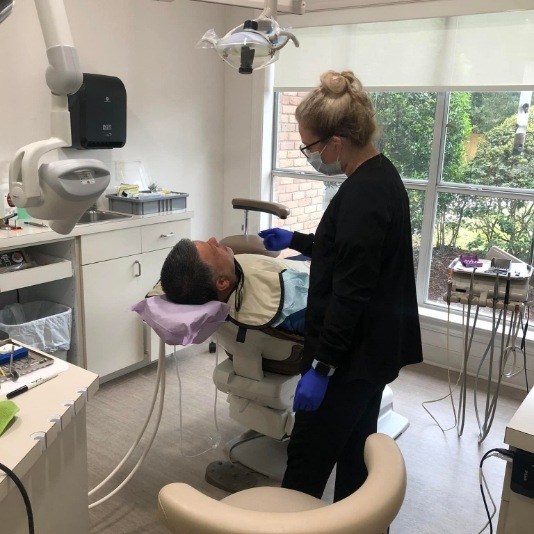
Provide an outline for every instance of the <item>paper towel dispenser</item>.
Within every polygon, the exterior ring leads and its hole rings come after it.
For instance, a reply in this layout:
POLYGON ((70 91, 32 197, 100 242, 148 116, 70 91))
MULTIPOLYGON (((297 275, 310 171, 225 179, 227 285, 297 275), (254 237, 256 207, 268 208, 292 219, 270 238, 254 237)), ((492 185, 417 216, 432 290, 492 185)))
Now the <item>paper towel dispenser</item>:
POLYGON ((126 90, 124 84, 119 78, 111 76, 83 73, 83 84, 77 92, 68 96, 71 126, 72 147, 80 149, 98 149, 119 148, 124 146, 126 141, 126 90))

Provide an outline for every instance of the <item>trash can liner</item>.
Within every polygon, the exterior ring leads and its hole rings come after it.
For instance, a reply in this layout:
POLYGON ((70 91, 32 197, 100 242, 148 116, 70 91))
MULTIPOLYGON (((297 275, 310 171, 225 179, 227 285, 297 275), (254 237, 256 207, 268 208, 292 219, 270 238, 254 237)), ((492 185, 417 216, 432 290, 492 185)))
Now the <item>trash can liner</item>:
POLYGON ((70 348, 72 318, 72 310, 68 306, 48 301, 35 301, 21 304, 16 303, 5 306, 0 312, 0 329, 6 332, 12 338, 43 351, 52 353, 58 350, 66 350, 70 348))

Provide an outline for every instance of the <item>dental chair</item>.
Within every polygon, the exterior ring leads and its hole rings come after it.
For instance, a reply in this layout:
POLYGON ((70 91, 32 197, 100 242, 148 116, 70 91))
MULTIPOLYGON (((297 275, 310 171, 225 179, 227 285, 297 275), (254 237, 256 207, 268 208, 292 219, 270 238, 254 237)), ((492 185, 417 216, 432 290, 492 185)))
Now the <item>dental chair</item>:
POLYGON ((364 484, 352 495, 334 504, 330 504, 298 491, 275 487, 263 487, 247 489, 217 501, 182 483, 168 484, 159 491, 158 501, 160 516, 171 532, 178 533, 213 534, 280 534, 384 534, 398 513, 404 500, 407 480, 404 460, 401 452, 394 440, 388 436, 378 433, 370 435, 365 444, 364 456, 369 475, 364 484))
MULTIPOLYGON (((299 371, 303 341, 303 337, 275 328, 270 328, 259 330, 247 329, 244 342, 238 341, 238 327, 230 322, 226 322, 217 329, 217 344, 224 349, 228 358, 216 366, 213 377, 217 389, 227 394, 230 417, 249 430, 225 444, 231 462, 214 462, 206 469, 206 480, 219 488, 232 492, 254 485, 245 472, 236 472, 235 462, 277 481, 282 481, 287 459, 287 446, 294 422, 292 407, 295 389, 300 376, 299 371)), ((378 423, 378 431, 396 439, 410 424, 405 417, 393 411, 393 393, 387 385, 383 394, 378 423)), ((257 236, 249 236, 247 232, 247 214, 245 214, 244 235, 225 238, 220 242, 233 249, 235 253, 273 253, 264 249, 262 240, 257 236), (252 250, 247 250, 248 244, 252 244, 252 250)), ((285 219, 290 212, 284 205, 239 198, 233 200, 233 208, 271 213, 285 219)))

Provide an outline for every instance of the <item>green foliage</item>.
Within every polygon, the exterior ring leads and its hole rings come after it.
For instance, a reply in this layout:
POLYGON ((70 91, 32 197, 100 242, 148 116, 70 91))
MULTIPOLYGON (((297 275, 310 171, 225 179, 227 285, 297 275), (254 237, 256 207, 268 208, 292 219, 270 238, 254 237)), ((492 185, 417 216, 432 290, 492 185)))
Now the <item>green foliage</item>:
MULTIPOLYGON (((531 113, 523 154, 514 154, 513 149, 519 92, 484 93, 452 92, 450 96, 442 175, 441 182, 470 184, 534 190, 534 113, 531 113), (469 162, 468 143, 479 143, 474 156, 469 162)), ((525 200, 513 200, 447 193, 440 193, 437 201, 435 243, 437 247, 456 247, 459 241, 472 251, 484 252, 493 244, 500 246, 514 255, 526 258, 534 220, 534 202, 525 200), (465 234, 470 236, 466 244, 465 234)), ((372 100, 376 108, 379 131, 378 147, 393 161, 404 179, 427 180, 428 176, 434 133, 435 114, 437 97, 436 93, 422 92, 418 93, 370 93, 372 100)), ((421 232, 423 218, 424 192, 408 190, 414 235, 421 232)))
POLYGON ((471 102, 471 93, 463 93, 455 92, 450 94, 449 112, 447 122, 447 133, 446 138, 442 181, 456 183, 464 181, 464 170, 467 162, 466 155, 466 141, 471 134, 472 128, 470 116, 471 102))
POLYGON ((409 189, 408 192, 410 210, 412 233, 415 234, 421 234, 423 222, 423 217, 424 203, 425 197, 424 192, 419 190, 409 189))
MULTIPOLYGON (((459 183, 464 182, 464 174, 467 163, 466 142, 472 131, 470 116, 471 102, 471 93, 450 93, 443 171, 441 180, 445 182, 459 183)), ((435 238, 436 246, 441 247, 446 245, 446 239, 449 235, 449 246, 455 247, 463 219, 464 221, 466 206, 465 199, 458 195, 446 193, 438 196, 436 216, 436 233, 435 238)))
MULTIPOLYGON (((488 132, 480 145, 475 157, 470 163, 466 172, 470 183, 520 189, 534 189, 534 119, 531 113, 526 135, 523 152, 519 154, 514 153, 514 140, 516 129, 516 116, 508 118, 488 132)), ((534 201, 525 200, 479 197, 473 197, 471 201, 469 221, 466 226, 478 234, 478 238, 469 243, 470 248, 486 249, 493 245, 499 246, 516 256, 526 260, 529 251, 531 235, 534 227, 534 201)))
POLYGON ((421 92, 423 93, 371 93, 370 96, 377 111, 376 117, 379 129, 377 144, 379 149, 383 152, 394 162, 403 178, 408 179, 428 179, 428 174, 432 145, 436 99, 436 93, 421 92))
POLYGON ((516 119, 515 115, 506 119, 499 125, 488 131, 479 146, 476 154, 466 170, 466 178, 469 183, 514 188, 534 188, 534 114, 530 114, 530 118, 525 139, 524 149, 521 154, 515 154, 513 150, 516 127, 516 119))
POLYGON ((516 92, 497 92, 493 93, 472 93, 471 99, 472 103, 470 114, 471 121, 474 133, 484 133, 497 126, 506 118, 514 115, 517 111, 520 93, 516 92))

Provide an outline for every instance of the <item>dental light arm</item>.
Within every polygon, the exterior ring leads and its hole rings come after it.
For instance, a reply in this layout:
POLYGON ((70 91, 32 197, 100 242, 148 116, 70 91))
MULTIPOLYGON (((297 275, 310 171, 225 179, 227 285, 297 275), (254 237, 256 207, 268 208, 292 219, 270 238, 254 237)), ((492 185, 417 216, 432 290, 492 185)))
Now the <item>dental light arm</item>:
POLYGON ((81 216, 97 199, 106 190, 111 176, 101 161, 90 159, 70 159, 39 165, 40 158, 52 150, 71 146, 72 142, 68 101, 68 95, 76 92, 82 86, 83 76, 73 42, 63 0, 35 0, 36 7, 45 43, 49 65, 46 72, 46 82, 51 91, 51 138, 31 143, 18 150, 11 162, 9 172, 10 194, 15 205, 20 208, 25 208, 32 217, 48 220, 51 228, 58 233, 66 234, 71 231, 81 216))

